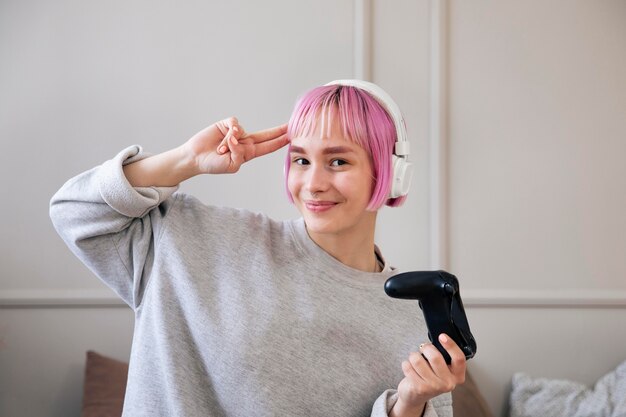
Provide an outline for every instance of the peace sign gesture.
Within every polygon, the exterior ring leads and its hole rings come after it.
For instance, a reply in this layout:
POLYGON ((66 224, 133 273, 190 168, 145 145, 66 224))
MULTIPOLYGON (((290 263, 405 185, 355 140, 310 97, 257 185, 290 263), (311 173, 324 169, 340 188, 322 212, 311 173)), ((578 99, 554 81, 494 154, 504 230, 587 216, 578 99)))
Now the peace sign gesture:
POLYGON ((288 125, 281 125, 265 130, 249 134, 240 126, 236 118, 232 117, 218 122, 200 131, 182 145, 168 151, 139 160, 124 166, 124 174, 132 186, 137 187, 168 186, 175 186, 184 181, 199 174, 212 174, 233 173, 237 172, 242 164, 254 158, 276 151, 288 143, 286 132, 288 125))
POLYGON ((247 162, 257 157, 271 153, 286 145, 288 141, 286 133, 287 125, 285 124, 268 129, 252 133, 246 133, 234 116, 213 124, 194 135, 188 142, 183 145, 186 151, 195 162, 197 174, 207 173, 216 174, 237 172, 243 163, 247 162))

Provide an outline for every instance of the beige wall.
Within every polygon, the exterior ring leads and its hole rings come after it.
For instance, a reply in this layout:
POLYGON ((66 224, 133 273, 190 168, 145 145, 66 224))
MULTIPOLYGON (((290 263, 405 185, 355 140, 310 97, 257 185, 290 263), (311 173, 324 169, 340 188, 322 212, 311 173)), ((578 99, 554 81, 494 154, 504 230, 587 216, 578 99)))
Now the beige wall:
MULTIPOLYGON (((381 211, 378 240, 392 262, 404 269, 426 269, 442 266, 458 275, 479 352, 469 365, 496 414, 504 415, 512 373, 522 370, 537 376, 562 377, 591 383, 626 358, 626 294, 626 165, 622 161, 626 151, 626 87, 622 74, 626 73, 626 3, 619 1, 487 2, 382 0, 227 2, 171 6, 156 2, 86 4, 0 1, 0 138, 2 146, 0 169, 9 203, 0 205, 0 415, 77 415, 85 350, 94 349, 121 359, 128 357, 133 317, 63 246, 46 218, 49 196, 69 177, 101 162, 128 144, 140 143, 156 153, 178 144, 206 124, 234 113, 252 130, 285 120, 298 93, 324 81, 365 73, 395 96, 407 119, 416 170, 412 192, 404 209, 381 211), (359 19, 360 6, 371 11, 370 19, 359 19), (225 57, 235 57, 234 65, 222 65, 225 57), (441 221, 430 211, 437 206, 441 221), (442 59, 433 67, 432 56, 442 59)), ((283 198, 281 154, 257 161, 234 177, 193 179, 183 187, 207 202, 253 208, 283 219, 297 215, 283 198)))
POLYGON ((582 288, 593 291, 611 289, 626 295, 626 163, 626 84, 624 76, 626 68, 626 4, 622 1, 553 1, 547 2, 453 2, 450 8, 450 183, 451 263, 479 288, 538 289, 582 288))
POLYGON ((554 1, 519 2, 451 1, 449 9, 449 265, 463 280, 471 306, 469 312, 478 342, 479 354, 472 365, 494 411, 504 411, 512 372, 525 371, 536 377, 567 378, 591 384, 626 359, 626 131, 626 1, 554 1))

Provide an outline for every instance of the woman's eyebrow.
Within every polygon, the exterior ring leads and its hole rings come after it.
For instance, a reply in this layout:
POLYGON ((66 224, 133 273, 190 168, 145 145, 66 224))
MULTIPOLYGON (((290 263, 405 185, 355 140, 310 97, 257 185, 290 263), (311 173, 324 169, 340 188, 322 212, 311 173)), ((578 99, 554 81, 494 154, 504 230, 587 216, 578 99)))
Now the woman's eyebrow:
MULTIPOLYGON (((352 153, 355 151, 349 147, 341 146, 336 146, 334 147, 328 147, 323 149, 322 152, 324 155, 331 154, 335 154, 352 153)), ((305 154, 307 153, 304 148, 297 146, 291 146, 290 153, 296 153, 305 154)))
POLYGON ((333 147, 323 148, 323 154, 335 154, 352 153, 355 151, 354 150, 348 147, 342 146, 337 146, 333 147))
POLYGON ((298 146, 293 146, 293 144, 290 148, 290 153, 297 153, 304 154, 306 153, 304 149, 303 148, 298 146))

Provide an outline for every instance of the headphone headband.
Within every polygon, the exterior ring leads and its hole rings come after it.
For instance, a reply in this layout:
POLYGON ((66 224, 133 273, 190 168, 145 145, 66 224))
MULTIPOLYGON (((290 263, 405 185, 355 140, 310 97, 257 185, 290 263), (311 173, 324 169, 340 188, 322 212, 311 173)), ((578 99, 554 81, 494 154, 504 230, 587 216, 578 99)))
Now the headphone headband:
POLYGON ((393 120, 396 131, 397 139, 395 145, 394 155, 405 157, 409 155, 410 149, 405 122, 399 107, 387 92, 377 85, 373 83, 361 80, 353 79, 346 79, 331 81, 325 86, 336 85, 356 87, 367 92, 386 110, 393 120))

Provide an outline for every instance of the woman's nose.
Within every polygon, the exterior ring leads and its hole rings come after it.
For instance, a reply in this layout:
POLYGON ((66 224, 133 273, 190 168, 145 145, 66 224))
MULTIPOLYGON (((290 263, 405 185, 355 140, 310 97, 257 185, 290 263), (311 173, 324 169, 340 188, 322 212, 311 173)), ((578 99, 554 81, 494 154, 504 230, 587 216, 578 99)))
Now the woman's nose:
POLYGON ((317 165, 312 165, 308 172, 306 183, 307 192, 308 191, 312 194, 326 191, 329 187, 330 181, 329 174, 326 169, 322 166, 317 165))

